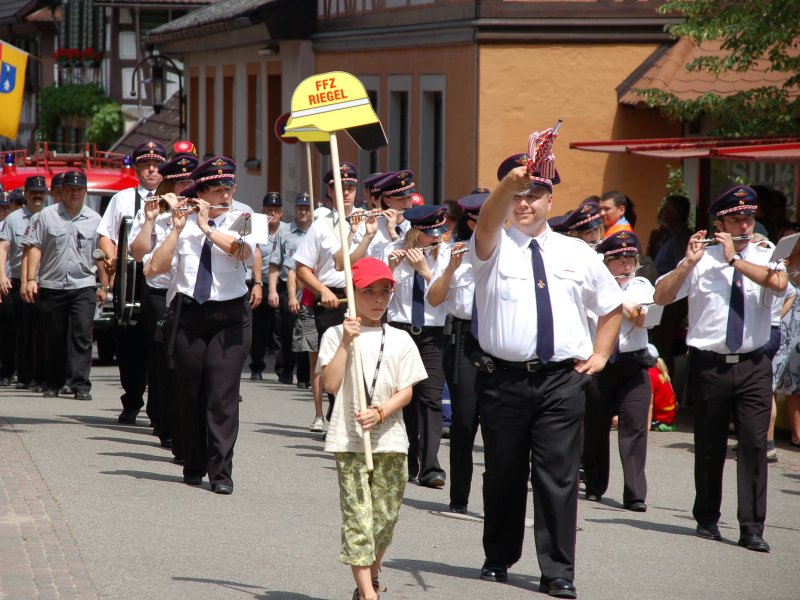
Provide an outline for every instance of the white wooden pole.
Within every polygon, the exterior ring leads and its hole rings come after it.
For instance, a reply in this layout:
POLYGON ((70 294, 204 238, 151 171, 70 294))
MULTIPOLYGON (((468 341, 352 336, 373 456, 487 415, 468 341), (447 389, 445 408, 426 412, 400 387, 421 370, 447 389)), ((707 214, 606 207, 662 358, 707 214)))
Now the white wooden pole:
MULTIPOLYGON (((345 216, 338 147, 336 132, 330 132, 330 139, 332 170, 334 181, 335 200, 338 213, 338 224, 342 247, 343 271, 344 269, 348 306, 348 316, 353 318, 357 316, 356 311, 348 242, 349 225, 345 216)), ((358 393, 359 410, 363 412, 367 409, 366 396, 360 347, 358 337, 352 341, 351 350, 356 372, 356 381, 358 393)), ((373 471, 370 431, 363 431, 363 436, 365 460, 368 471, 373 471)))
POLYGON ((305 149, 307 168, 308 188, 308 192, 310 196, 310 205, 312 217, 315 209, 315 205, 313 185, 314 176, 313 178, 311 151, 311 142, 303 142, 305 149))

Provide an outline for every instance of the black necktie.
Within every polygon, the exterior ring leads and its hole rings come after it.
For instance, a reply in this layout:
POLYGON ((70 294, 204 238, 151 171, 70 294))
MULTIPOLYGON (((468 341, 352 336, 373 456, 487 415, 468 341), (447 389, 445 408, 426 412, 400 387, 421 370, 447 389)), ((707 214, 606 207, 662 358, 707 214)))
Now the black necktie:
MULTIPOLYGON (((197 302, 201 304, 209 300, 213 278, 211 268, 212 257, 211 255, 213 243, 207 237, 203 244, 193 297, 197 302)), ((214 220, 209 220, 209 226, 214 227, 215 225, 214 220)))
POLYGON ((395 228, 396 234, 401 237, 403 237, 403 233, 402 229, 400 225, 396 225, 395 228))
POLYGON ((737 352, 742 345, 744 324, 744 294, 742 274, 738 270, 734 270, 732 281, 732 287, 730 300, 726 334, 726 344, 731 352, 737 352))
POLYGON ((535 290, 537 313, 537 333, 536 356, 543 363, 549 362, 554 355, 553 322, 552 310, 546 274, 539 246, 536 240, 532 240, 530 244, 535 290))
POLYGON ((422 327, 425 321, 424 306, 425 281, 421 274, 415 270, 414 275, 414 281, 412 299, 412 325, 416 327, 422 327))

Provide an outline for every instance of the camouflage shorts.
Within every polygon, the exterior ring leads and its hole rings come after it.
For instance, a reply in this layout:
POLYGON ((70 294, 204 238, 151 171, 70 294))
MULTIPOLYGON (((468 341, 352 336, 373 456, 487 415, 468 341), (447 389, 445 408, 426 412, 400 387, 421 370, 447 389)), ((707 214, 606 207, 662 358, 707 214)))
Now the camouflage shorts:
POLYGON ((366 468, 363 453, 335 453, 340 493, 340 503, 343 519, 340 561, 346 564, 358 566, 370 566, 375 562, 377 553, 386 549, 390 545, 402 502, 408 474, 406 454, 394 453, 373 453, 374 471, 370 474, 366 468))

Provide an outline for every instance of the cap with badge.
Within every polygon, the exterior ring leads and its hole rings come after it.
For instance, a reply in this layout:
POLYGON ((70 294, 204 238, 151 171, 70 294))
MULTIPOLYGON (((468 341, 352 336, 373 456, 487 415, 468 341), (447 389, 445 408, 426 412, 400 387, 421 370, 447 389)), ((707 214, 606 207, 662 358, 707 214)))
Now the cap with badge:
POLYGON ((29 176, 25 181, 24 187, 26 191, 37 192, 48 192, 48 188, 46 180, 44 176, 29 176))
POLYGON ((262 204, 263 207, 282 207, 282 199, 280 193, 276 192, 269 192, 263 197, 262 204))
POLYGON ((171 160, 159 166, 158 170, 165 181, 174 181, 191 179, 192 173, 198 166, 198 159, 190 154, 188 155, 177 155, 171 160))
POLYGON ((600 211, 598 203, 590 200, 584 200, 576 209, 564 215, 563 219, 559 225, 561 232, 574 231, 587 231, 599 227, 602 223, 600 211))
POLYGON ((606 238, 596 247, 596 251, 606 257, 625 255, 638 255, 639 242, 638 237, 635 233, 627 231, 620 231, 606 238))
POLYGON ((386 177, 387 173, 380 172, 376 172, 371 174, 363 180, 364 187, 368 189, 372 194, 379 194, 380 190, 374 186, 375 184, 382 179, 386 177))
POLYGON ((144 161, 166 162, 167 153, 163 145, 158 142, 151 140, 147 140, 138 145, 134 150, 132 156, 134 164, 137 164, 144 161))
POLYGON ((305 192, 301 192, 296 195, 295 202, 295 206, 305 206, 309 207, 311 203, 311 198, 309 193, 305 192))
MULTIPOLYGON (((0 191, 0 206, 5 207, 5 206, 9 206, 11 203, 10 197, 13 192, 9 193, 8 193, 4 191, 0 191)), ((0 222, 0 227, 1 227, 4 222, 2 222, 1 224, 0 222)))
POLYGON ((52 176, 51 183, 51 190, 56 189, 60 189, 63 184, 64 172, 60 172, 52 176))
POLYGON ((198 157, 198 152, 196 147, 193 142, 187 140, 183 140, 174 143, 172 148, 173 154, 173 158, 180 156, 191 156, 197 159, 198 157))
MULTIPOLYGON (((500 165, 497 172, 498 181, 502 181, 509 172, 518 167, 523 167, 527 165, 530 157, 526 154, 515 154, 505 159, 500 165)), ((557 170, 554 169, 554 174, 552 178, 545 178, 541 176, 541 168, 537 168, 535 172, 531 183, 532 187, 537 187, 553 191, 553 186, 559 184, 561 180, 557 170)))
POLYGON ((413 206, 403 212, 404 218, 409 221, 411 227, 431 236, 439 236, 443 234, 447 231, 446 209, 444 207, 432 205, 421 205, 419 206, 413 206))
POLYGON ((756 191, 748 186, 738 185, 731 188, 716 198, 709 206, 709 214, 718 218, 731 214, 755 214, 758 208, 758 199, 756 191))
POLYGON ((23 189, 24 188, 18 187, 7 194, 8 200, 11 204, 15 204, 21 206, 25 204, 25 201, 23 189))
POLYGON ((473 192, 459 199, 457 203, 465 212, 469 218, 477 219, 482 206, 486 200, 490 195, 488 191, 473 192))
POLYGON ((87 179, 84 172, 76 170, 65 172, 63 177, 62 184, 63 187, 69 186, 80 187, 87 188, 87 179))
MULTIPOLYGON (((358 173, 356 168, 352 163, 346 162, 342 162, 339 167, 340 177, 343 184, 356 184, 358 181, 358 173)), ((334 179, 333 171, 328 169, 323 178, 324 183, 329 185, 333 183, 334 179)))
POLYGON ((568 211, 568 212, 561 215, 554 216, 548 219, 547 222, 550 228, 554 231, 558 233, 567 233, 569 230, 564 226, 564 222, 572 213, 572 211, 568 211))
POLYGON ((380 189, 384 198, 398 198, 408 196, 416 192, 413 171, 409 170, 403 170, 389 173, 385 177, 376 182, 375 187, 380 189))

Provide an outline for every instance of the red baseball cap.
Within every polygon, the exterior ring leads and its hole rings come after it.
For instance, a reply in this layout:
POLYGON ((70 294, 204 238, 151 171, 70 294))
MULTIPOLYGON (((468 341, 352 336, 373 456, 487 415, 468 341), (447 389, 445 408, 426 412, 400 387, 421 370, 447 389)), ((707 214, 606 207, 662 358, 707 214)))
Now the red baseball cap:
POLYGON ((392 272, 388 265, 382 261, 371 257, 365 257, 357 261, 351 268, 353 281, 354 286, 361 289, 367 287, 377 281, 385 279, 390 281, 393 286, 396 283, 392 272))

